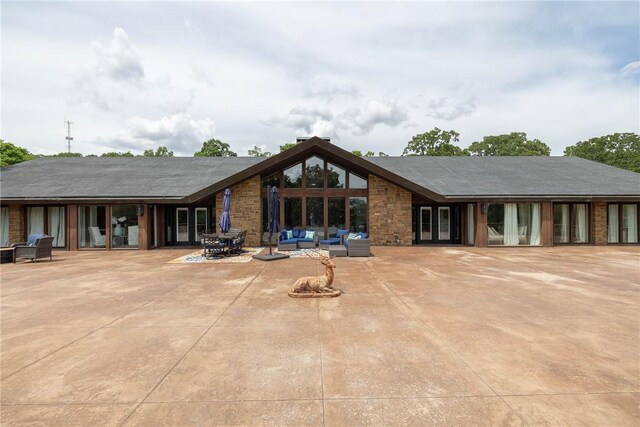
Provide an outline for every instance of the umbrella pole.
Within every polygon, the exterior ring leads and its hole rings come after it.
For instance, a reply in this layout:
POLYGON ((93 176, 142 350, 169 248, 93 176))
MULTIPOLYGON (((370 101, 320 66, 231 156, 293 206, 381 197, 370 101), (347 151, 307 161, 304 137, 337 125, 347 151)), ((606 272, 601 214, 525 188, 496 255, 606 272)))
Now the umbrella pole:
POLYGON ((273 217, 272 219, 271 199, 271 195, 270 193, 271 187, 267 185, 267 192, 268 198, 267 196, 268 210, 268 218, 269 222, 268 226, 269 230, 269 254, 271 257, 272 253, 272 232, 273 234, 272 225, 273 217))

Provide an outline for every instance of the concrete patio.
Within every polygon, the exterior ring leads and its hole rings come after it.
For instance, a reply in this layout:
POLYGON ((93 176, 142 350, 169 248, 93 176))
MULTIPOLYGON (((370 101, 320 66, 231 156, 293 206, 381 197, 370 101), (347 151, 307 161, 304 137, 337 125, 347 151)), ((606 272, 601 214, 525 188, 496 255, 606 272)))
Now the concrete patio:
POLYGON ((373 248, 374 258, 336 258, 335 285, 345 293, 336 299, 291 299, 286 292, 298 276, 323 274, 316 262, 306 257, 266 263, 257 261, 229 264, 171 264, 167 262, 194 250, 83 252, 56 252, 53 261, 1 265, 1 425, 288 425, 598 425, 637 426, 640 422, 640 247, 579 247, 484 249, 456 247, 373 248))

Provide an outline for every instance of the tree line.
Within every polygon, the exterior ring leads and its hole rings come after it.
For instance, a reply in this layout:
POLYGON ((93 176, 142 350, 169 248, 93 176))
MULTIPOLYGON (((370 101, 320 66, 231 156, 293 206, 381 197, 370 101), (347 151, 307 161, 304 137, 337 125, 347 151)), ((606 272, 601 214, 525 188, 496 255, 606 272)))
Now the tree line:
MULTIPOLYGON (((403 151, 402 156, 549 156, 551 151, 548 145, 537 139, 529 139, 525 132, 514 132, 507 134, 486 136, 464 148, 459 147, 459 133, 453 130, 442 130, 436 127, 430 131, 416 135, 407 144, 403 151)), ((565 148, 564 155, 583 158, 640 173, 640 135, 633 133, 615 133, 610 135, 590 138, 565 148)), ((0 166, 6 166, 44 156, 32 154, 26 149, 0 139, 0 166)), ((237 155, 228 144, 216 139, 209 139, 203 143, 201 149, 195 152, 193 156, 220 157, 236 157, 237 155)), ((171 157, 175 154, 165 146, 161 146, 156 149, 146 149, 141 156, 150 157, 171 157)), ((254 145, 248 151, 248 155, 254 157, 269 157, 274 154, 254 145)), ((99 157, 134 157, 135 155, 129 152, 104 152, 99 157)), ((367 157, 376 155, 373 151, 352 150, 352 154, 367 157)), ((83 157, 81 153, 67 153, 63 152, 50 157, 83 157)), ((281 152, 293 147, 297 143, 288 143, 278 146, 281 152)), ((378 152, 378 156, 388 156, 382 152, 378 152)), ((91 154, 84 157, 97 157, 99 156, 91 154)))

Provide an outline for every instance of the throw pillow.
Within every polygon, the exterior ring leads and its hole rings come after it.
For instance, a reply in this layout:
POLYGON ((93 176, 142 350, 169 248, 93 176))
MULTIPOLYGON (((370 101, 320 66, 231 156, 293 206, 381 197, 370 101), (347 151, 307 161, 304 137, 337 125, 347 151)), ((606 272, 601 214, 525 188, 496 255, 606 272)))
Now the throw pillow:
POLYGON ((349 240, 355 239, 359 238, 357 234, 355 233, 349 233, 346 239, 349 240))
POLYGON ((292 239, 293 237, 293 230, 286 230, 287 238, 288 239, 292 239))
POLYGON ((315 232, 313 231, 306 231, 304 238, 307 239, 314 239, 315 232))

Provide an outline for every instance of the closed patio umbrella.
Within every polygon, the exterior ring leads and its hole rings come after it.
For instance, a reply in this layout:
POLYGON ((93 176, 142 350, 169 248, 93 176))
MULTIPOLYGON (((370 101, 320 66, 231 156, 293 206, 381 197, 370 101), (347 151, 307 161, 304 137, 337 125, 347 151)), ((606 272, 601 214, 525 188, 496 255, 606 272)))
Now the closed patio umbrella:
POLYGON ((273 233, 277 233, 279 230, 279 199, 278 194, 277 187, 273 186, 270 191, 269 208, 269 222, 268 226, 269 232, 269 250, 270 256, 272 253, 272 237, 273 233))
POLYGON ((220 231, 223 233, 227 233, 231 227, 231 223, 229 214, 230 206, 230 195, 231 193, 229 189, 227 188, 224 193, 223 202, 223 208, 220 220, 220 231))

